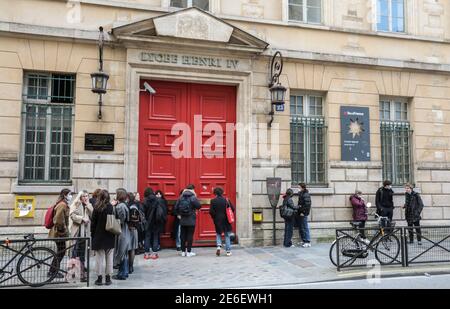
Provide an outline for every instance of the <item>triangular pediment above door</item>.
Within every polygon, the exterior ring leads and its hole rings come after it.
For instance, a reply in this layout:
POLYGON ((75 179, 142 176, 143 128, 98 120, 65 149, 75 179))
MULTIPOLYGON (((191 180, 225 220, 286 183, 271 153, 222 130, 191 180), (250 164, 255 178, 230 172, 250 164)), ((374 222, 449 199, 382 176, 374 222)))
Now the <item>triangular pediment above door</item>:
POLYGON ((164 44, 193 44, 201 46, 222 46, 226 45, 227 49, 234 49, 244 51, 261 53, 267 48, 268 43, 247 32, 240 29, 205 11, 193 7, 190 8, 151 18, 134 22, 113 28, 111 32, 118 41, 122 41, 126 43, 152 42, 164 44))

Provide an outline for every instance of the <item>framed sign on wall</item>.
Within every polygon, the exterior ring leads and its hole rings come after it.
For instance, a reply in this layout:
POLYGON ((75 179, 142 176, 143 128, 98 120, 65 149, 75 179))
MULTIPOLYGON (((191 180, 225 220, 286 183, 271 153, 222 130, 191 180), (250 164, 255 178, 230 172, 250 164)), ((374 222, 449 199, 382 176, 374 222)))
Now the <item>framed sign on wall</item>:
POLYGON ((114 151, 114 141, 115 137, 114 134, 102 134, 90 133, 86 133, 85 136, 85 151, 114 151))
POLYGON ((341 161, 371 161, 370 144, 370 125, 369 108, 367 107, 341 106, 340 112, 341 114, 341 161))

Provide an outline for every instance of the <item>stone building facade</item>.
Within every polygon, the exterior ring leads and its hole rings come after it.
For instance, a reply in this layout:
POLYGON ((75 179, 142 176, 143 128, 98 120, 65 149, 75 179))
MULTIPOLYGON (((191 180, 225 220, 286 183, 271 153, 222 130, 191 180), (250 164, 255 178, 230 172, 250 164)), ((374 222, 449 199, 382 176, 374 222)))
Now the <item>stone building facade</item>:
MULTIPOLYGON (((274 0, 218 0, 200 1, 140 0, 20 1, 0 0, 0 229, 5 232, 42 231, 43 214, 61 188, 69 187, 73 190, 104 188, 113 191, 120 186, 135 192, 139 189, 139 108, 141 81, 146 80, 235 86, 236 122, 246 127, 237 131, 234 199, 237 206, 236 233, 242 245, 270 243, 272 238, 272 211, 267 197, 266 177, 282 177, 282 192, 290 187, 297 189, 297 181, 308 181, 313 201, 311 224, 314 237, 327 237, 334 227, 346 226, 351 217, 350 196, 358 188, 373 203, 375 192, 385 177, 396 178, 395 219, 403 219, 403 182, 413 182, 424 199, 424 224, 446 224, 450 217, 450 5, 447 1, 415 0, 328 0, 306 1, 274 0), (370 162, 341 161, 341 106, 369 108, 370 136, 370 162), (284 66, 280 81, 287 89, 285 111, 275 112, 273 129, 267 127, 271 108, 269 88, 270 60, 276 51, 282 51, 284 66), (98 26, 103 26, 108 33, 104 54, 104 69, 110 76, 107 93, 104 97, 102 120, 97 119, 98 96, 92 93, 90 74, 98 70, 98 26), (85 151, 85 133, 114 134, 114 152, 85 151), (14 214, 15 197, 24 195, 36 197, 35 218, 16 218, 14 214), (263 223, 253 223, 253 211, 263 211, 263 223), (39 142, 39 118, 46 123, 47 129, 39 142), (51 108, 41 111, 32 104, 45 103, 51 108), (65 92, 62 85, 73 86, 73 93, 65 92), (51 126, 51 118, 66 124, 51 126), (54 130, 58 135, 59 141, 52 140, 54 130)), ((277 216, 277 229, 283 229, 282 220, 277 216)))

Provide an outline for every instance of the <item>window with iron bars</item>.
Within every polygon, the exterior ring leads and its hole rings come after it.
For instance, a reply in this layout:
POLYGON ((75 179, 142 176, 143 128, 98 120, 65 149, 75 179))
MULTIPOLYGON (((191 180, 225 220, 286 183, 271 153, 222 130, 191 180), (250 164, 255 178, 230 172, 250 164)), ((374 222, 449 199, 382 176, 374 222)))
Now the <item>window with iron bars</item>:
POLYGON ((24 74, 22 122, 23 149, 22 154, 22 165, 20 181, 24 183, 53 183, 58 184, 71 182, 71 174, 72 138, 74 93, 75 87, 75 76, 71 74, 28 72, 24 74))
POLYGON ((411 149, 412 131, 408 118, 408 105, 407 100, 401 99, 386 99, 380 101, 380 118, 381 122, 380 127, 383 170, 383 179, 390 180, 395 185, 403 186, 406 183, 413 182, 411 149))
POLYGON ((296 184, 303 182, 313 185, 325 185, 326 181, 326 161, 325 144, 326 130, 325 121, 323 115, 323 97, 314 95, 292 95, 290 98, 290 115, 291 169, 292 183, 296 184))

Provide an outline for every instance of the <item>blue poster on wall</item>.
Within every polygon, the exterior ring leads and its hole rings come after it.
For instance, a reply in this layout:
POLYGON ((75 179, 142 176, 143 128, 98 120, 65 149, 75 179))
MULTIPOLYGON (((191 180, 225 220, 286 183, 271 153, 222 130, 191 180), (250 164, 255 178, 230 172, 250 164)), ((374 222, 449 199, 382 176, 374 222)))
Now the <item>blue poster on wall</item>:
POLYGON ((369 108, 367 107, 341 106, 341 161, 371 161, 370 150, 370 125, 369 108))

